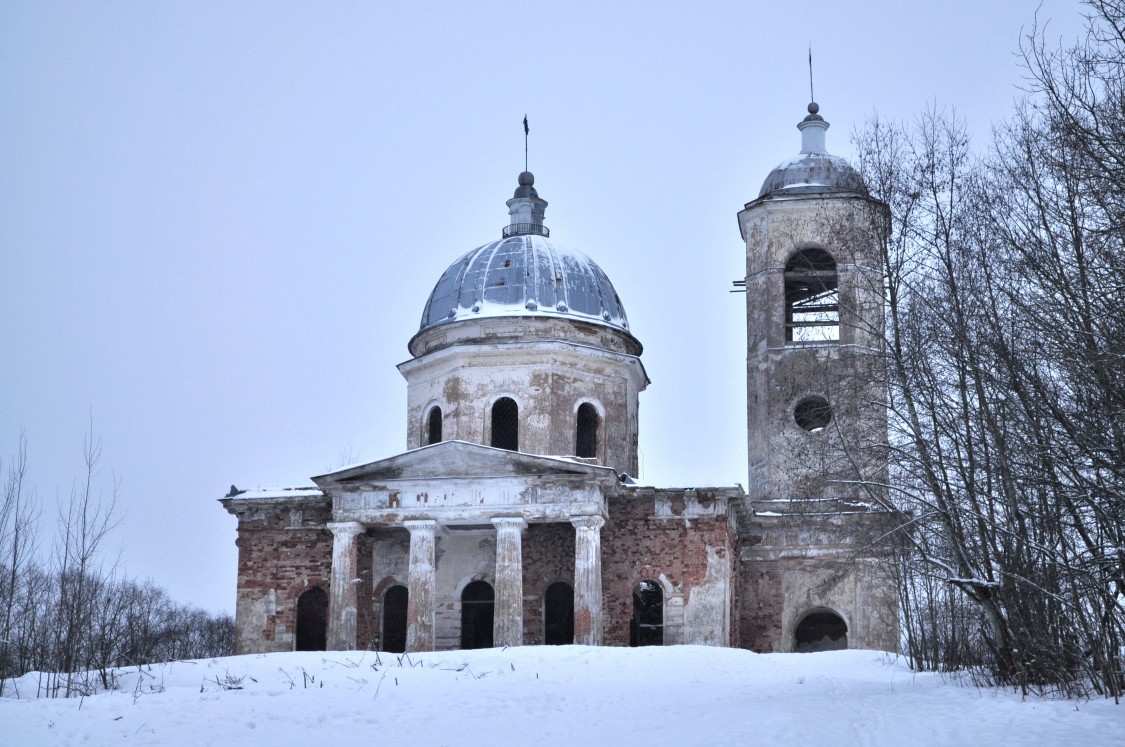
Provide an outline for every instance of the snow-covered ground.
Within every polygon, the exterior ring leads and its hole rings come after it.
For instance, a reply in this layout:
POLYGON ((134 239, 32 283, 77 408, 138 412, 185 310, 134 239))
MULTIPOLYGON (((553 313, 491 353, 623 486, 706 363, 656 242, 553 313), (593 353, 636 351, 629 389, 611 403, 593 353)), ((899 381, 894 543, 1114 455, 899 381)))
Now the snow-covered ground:
POLYGON ((688 646, 636 649, 567 646, 432 653, 407 657, 360 652, 286 653, 194 661, 119 671, 119 690, 81 699, 34 699, 38 675, 27 675, 16 682, 21 698, 0 698, 0 745, 230 745, 246 747, 331 743, 385 745, 736 745, 1125 745, 1125 707, 1102 701, 1081 702, 1022 699, 1013 693, 953 684, 934 674, 915 674, 888 655, 863 650, 794 655, 759 655, 740 650, 688 646))

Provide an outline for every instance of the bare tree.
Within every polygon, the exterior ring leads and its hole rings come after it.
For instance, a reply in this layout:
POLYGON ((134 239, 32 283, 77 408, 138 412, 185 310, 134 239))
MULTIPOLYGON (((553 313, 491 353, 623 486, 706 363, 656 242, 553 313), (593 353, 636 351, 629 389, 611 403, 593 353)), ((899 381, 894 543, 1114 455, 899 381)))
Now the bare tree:
POLYGON ((902 567, 907 648, 916 665, 926 667, 978 666, 992 681, 1077 694, 1091 690, 1117 698, 1122 694, 1123 593, 1125 588, 1125 317, 1125 130, 1120 114, 1125 103, 1125 3, 1094 1, 1086 38, 1075 47, 1052 52, 1034 30, 1023 49, 1030 76, 1028 98, 996 133, 991 153, 977 158, 957 117, 931 109, 909 128, 875 120, 857 137, 862 170, 874 195, 892 207, 886 240, 887 358, 893 501, 913 515, 902 567))
POLYGON ((115 479, 108 496, 99 492, 95 482, 101 454, 101 442, 96 438, 92 425, 84 440, 84 473, 82 482, 72 487, 68 501, 59 507, 53 574, 58 587, 54 634, 54 642, 57 660, 54 670, 64 674, 59 684, 68 698, 74 691, 75 683, 74 674, 80 667, 89 663, 89 633, 94 623, 99 592, 109 577, 101 553, 106 537, 119 522, 116 510, 118 485, 115 479))
POLYGON ((19 438, 16 457, 9 466, 0 507, 0 696, 4 689, 4 678, 13 675, 18 669, 19 634, 16 624, 21 612, 21 594, 27 590, 32 563, 36 550, 36 536, 38 509, 34 494, 27 485, 27 438, 22 432, 19 438))

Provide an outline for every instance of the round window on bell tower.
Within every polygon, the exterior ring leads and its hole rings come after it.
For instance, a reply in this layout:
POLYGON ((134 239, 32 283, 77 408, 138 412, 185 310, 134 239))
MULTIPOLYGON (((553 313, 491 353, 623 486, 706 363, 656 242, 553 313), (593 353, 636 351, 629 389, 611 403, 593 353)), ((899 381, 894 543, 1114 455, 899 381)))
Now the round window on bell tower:
POLYGON ((808 432, 815 433, 820 432, 829 425, 832 419, 832 410, 827 400, 821 397, 814 396, 805 398, 798 402, 794 409, 794 419, 797 425, 808 432))

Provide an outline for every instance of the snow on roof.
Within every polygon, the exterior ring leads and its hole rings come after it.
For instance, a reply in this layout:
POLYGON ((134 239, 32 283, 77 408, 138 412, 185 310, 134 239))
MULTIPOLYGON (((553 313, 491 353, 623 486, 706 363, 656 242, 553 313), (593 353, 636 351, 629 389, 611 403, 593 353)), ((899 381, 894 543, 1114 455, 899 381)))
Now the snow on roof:
POLYGON ((314 497, 323 497, 324 493, 316 487, 279 487, 277 488, 260 488, 244 490, 233 496, 226 496, 236 500, 257 500, 314 497))

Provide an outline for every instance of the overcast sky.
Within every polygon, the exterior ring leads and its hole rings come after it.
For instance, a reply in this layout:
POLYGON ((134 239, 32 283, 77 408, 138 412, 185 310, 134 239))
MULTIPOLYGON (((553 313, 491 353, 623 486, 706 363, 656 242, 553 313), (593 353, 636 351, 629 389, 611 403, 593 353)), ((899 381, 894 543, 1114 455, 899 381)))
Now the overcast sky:
POLYGON ((903 2, 489 3, 0 2, 0 458, 10 459, 22 428, 29 442, 30 473, 48 521, 81 472, 83 438, 91 415, 103 447, 101 489, 117 477, 123 522, 111 540, 126 572, 163 584, 179 601, 234 611, 236 522, 216 502, 228 489, 299 484, 345 461, 375 460, 405 448, 405 384, 396 370, 435 281, 456 257, 499 236, 523 161, 522 116, 531 121, 530 163, 553 237, 592 256, 615 282, 653 384, 641 397, 641 479, 664 487, 746 483, 744 298, 727 292, 745 262, 735 215, 757 192, 770 169, 799 150, 798 123, 808 102, 807 47, 813 45, 816 92, 832 152, 851 157, 850 133, 874 113, 906 120, 934 102, 963 114, 981 148, 1019 94, 1018 44, 1038 13, 1052 39, 1073 39, 1083 28, 1079 5, 1061 0, 903 2))

